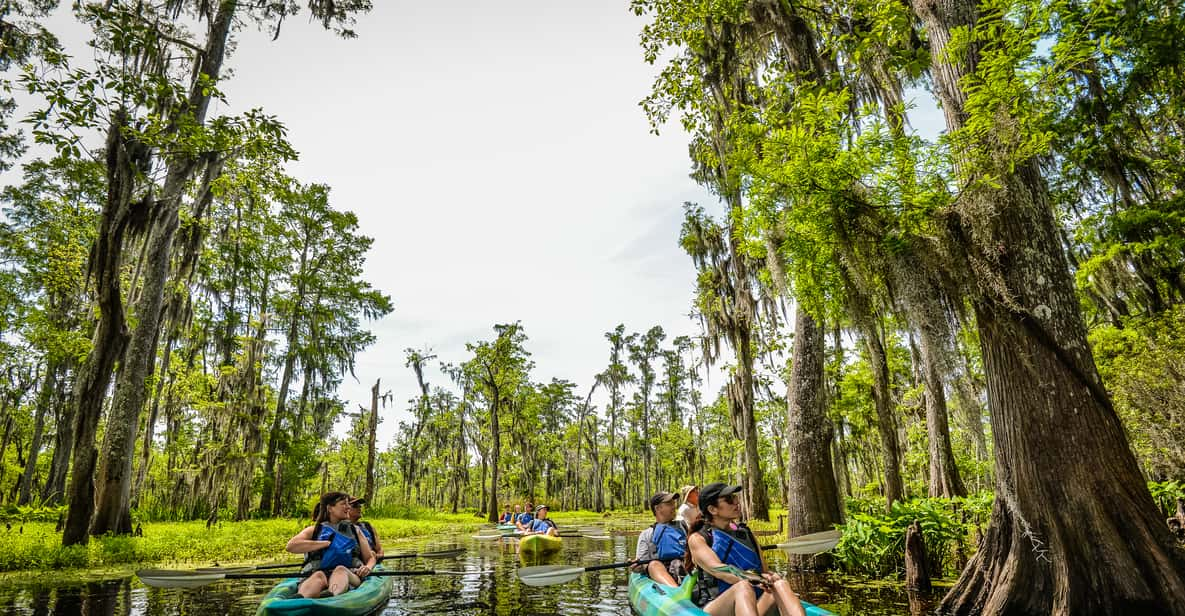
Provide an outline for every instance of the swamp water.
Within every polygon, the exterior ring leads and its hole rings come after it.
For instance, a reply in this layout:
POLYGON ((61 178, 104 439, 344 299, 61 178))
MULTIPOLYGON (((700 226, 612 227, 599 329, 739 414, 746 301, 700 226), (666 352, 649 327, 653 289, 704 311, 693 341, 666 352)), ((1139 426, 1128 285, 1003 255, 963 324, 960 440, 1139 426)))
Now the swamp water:
MULTIPOLYGON (((389 553, 423 552, 463 547, 466 553, 451 559, 411 559, 387 562, 388 569, 494 570, 484 574, 395 577, 392 599, 378 615, 399 616, 416 614, 485 615, 630 615, 627 569, 616 569, 587 573, 567 584, 531 588, 520 583, 514 573, 518 567, 539 564, 562 564, 576 567, 625 561, 633 554, 637 533, 616 534, 606 541, 567 536, 561 552, 538 559, 527 560, 516 554, 512 540, 476 540, 467 535, 434 538, 430 541, 399 541, 387 547, 389 553)), ((116 616, 157 616, 254 615, 260 600, 277 580, 226 580, 196 589, 163 589, 146 587, 126 572, 119 578, 82 582, 48 575, 45 579, 22 574, 0 577, 0 614, 116 616)), ((931 612, 940 595, 911 597, 899 585, 837 578, 819 574, 793 573, 787 576, 792 586, 805 599, 844 616, 918 615, 931 612)), ((785 558, 779 553, 765 553, 772 569, 785 572, 785 558)))

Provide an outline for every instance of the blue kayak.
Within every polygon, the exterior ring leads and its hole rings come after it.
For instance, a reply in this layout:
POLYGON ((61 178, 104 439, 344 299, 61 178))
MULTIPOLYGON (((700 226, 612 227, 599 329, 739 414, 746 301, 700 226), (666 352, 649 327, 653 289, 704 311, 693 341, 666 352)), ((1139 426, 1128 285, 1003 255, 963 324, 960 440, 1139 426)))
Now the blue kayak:
MULTIPOLYGON (((634 610, 642 616, 706 616, 707 613, 694 604, 691 599, 692 589, 698 576, 697 572, 686 577, 680 587, 671 587, 655 583, 649 577, 636 573, 631 573, 629 579, 629 601, 634 610)), ((834 613, 814 605, 806 601, 801 601, 807 616, 836 616, 834 613)))
MULTIPOLYGON (((256 616, 303 616, 307 615, 340 616, 364 616, 381 608, 390 599, 394 578, 387 576, 368 576, 361 585, 337 596, 329 596, 313 599, 301 598, 297 593, 298 586, 305 578, 288 578, 278 583, 261 601, 256 616)), ((382 565, 376 567, 376 571, 382 571, 382 565)))

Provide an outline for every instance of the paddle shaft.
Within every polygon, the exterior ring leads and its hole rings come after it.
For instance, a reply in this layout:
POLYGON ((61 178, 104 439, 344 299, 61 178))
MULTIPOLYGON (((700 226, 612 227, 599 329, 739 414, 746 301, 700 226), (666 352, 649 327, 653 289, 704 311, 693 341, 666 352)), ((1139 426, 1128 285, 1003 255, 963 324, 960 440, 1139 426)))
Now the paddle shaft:
MULTIPOLYGON (((463 549, 445 551, 391 555, 385 555, 376 559, 376 562, 382 562, 388 560, 422 557, 428 558, 457 556, 463 553, 463 549)), ((275 564, 263 565, 253 567, 255 571, 271 570, 298 567, 302 567, 305 563, 277 563, 275 564)))
MULTIPOLYGON (((224 579, 273 579, 299 577, 309 577, 317 572, 311 572, 307 573, 231 573, 225 574, 224 579)), ((432 570, 416 570, 412 571, 373 571, 368 575, 381 577, 390 576, 406 576, 435 575, 442 572, 432 570)))

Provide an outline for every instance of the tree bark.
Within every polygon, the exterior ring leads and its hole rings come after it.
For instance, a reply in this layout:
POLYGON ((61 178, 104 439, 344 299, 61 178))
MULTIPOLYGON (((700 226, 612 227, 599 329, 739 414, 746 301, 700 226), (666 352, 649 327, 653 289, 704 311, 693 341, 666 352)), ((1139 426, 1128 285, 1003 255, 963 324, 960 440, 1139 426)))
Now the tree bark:
POLYGON ((368 423, 368 453, 366 475, 366 485, 364 495, 367 503, 374 503, 375 473, 376 435, 377 431, 380 379, 377 379, 371 390, 372 396, 372 402, 371 411, 368 423))
POLYGON ((36 467, 42 445, 42 439, 46 415, 49 411, 57 388, 59 373, 63 364, 58 360, 51 358, 47 363, 39 392, 37 397, 33 431, 31 438, 29 453, 22 477, 19 495, 17 502, 18 506, 28 505, 32 499, 32 488, 36 471, 36 467))
POLYGON ((919 327, 921 366, 923 373, 930 467, 929 496, 947 498, 966 495, 966 491, 960 478, 952 448, 949 426, 948 412, 941 369, 943 362, 939 361, 940 351, 937 345, 942 344, 924 327, 919 327))
POLYGON ((108 193, 100 219, 100 225, 88 266, 96 290, 99 316, 93 335, 91 350, 76 375, 68 415, 72 416, 73 452, 72 472, 67 499, 69 507, 62 540, 64 546, 85 543, 94 506, 94 474, 98 454, 94 446, 97 428, 114 366, 123 354, 128 338, 120 283, 124 237, 135 211, 148 207, 147 203, 132 204, 132 197, 139 168, 147 166, 149 156, 145 147, 124 137, 123 130, 128 121, 126 111, 120 109, 112 117, 106 142, 108 193))
POLYGON ((872 394, 876 408, 877 428, 880 439, 882 456, 884 467, 884 480, 886 508, 903 498, 903 484, 900 473, 899 449, 896 420, 891 395, 891 384, 885 348, 882 342, 880 333, 872 318, 861 320, 862 335, 869 357, 869 366, 873 376, 873 389, 872 394))
MULTIPOLYGON (((824 373, 825 358, 823 330, 800 305, 796 308, 794 345, 787 406, 788 446, 789 451, 787 504, 789 537, 797 536, 832 529, 843 520, 831 457, 834 427, 825 410, 824 373)), ((802 567, 809 565, 828 567, 831 559, 827 555, 809 556, 790 555, 791 566, 802 567)))
MULTIPOLYGON (((1110 614, 1185 615, 1185 557, 1160 517, 1124 435, 1123 428, 1099 379, 1039 168, 1034 161, 1025 161, 996 172, 994 186, 967 188, 959 199, 956 230, 971 260, 990 269, 996 284, 980 284, 974 303, 983 354, 995 448, 997 497, 984 543, 942 603, 941 611, 950 614, 1110 614)), ((951 132, 962 129, 966 115, 961 83, 976 70, 981 50, 974 44, 958 57, 934 54, 932 76, 951 132)), ((916 0, 913 5, 934 50, 946 50, 954 29, 975 27, 978 4, 972 0, 916 0)))

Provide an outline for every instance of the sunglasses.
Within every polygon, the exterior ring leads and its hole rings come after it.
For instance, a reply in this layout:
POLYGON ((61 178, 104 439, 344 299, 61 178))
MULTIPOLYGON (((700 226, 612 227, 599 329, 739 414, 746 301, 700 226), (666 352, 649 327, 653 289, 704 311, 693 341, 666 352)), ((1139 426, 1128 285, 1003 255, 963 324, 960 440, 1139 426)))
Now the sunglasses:
POLYGON ((737 496, 734 492, 734 494, 730 494, 719 497, 719 500, 735 505, 737 502, 737 496))

